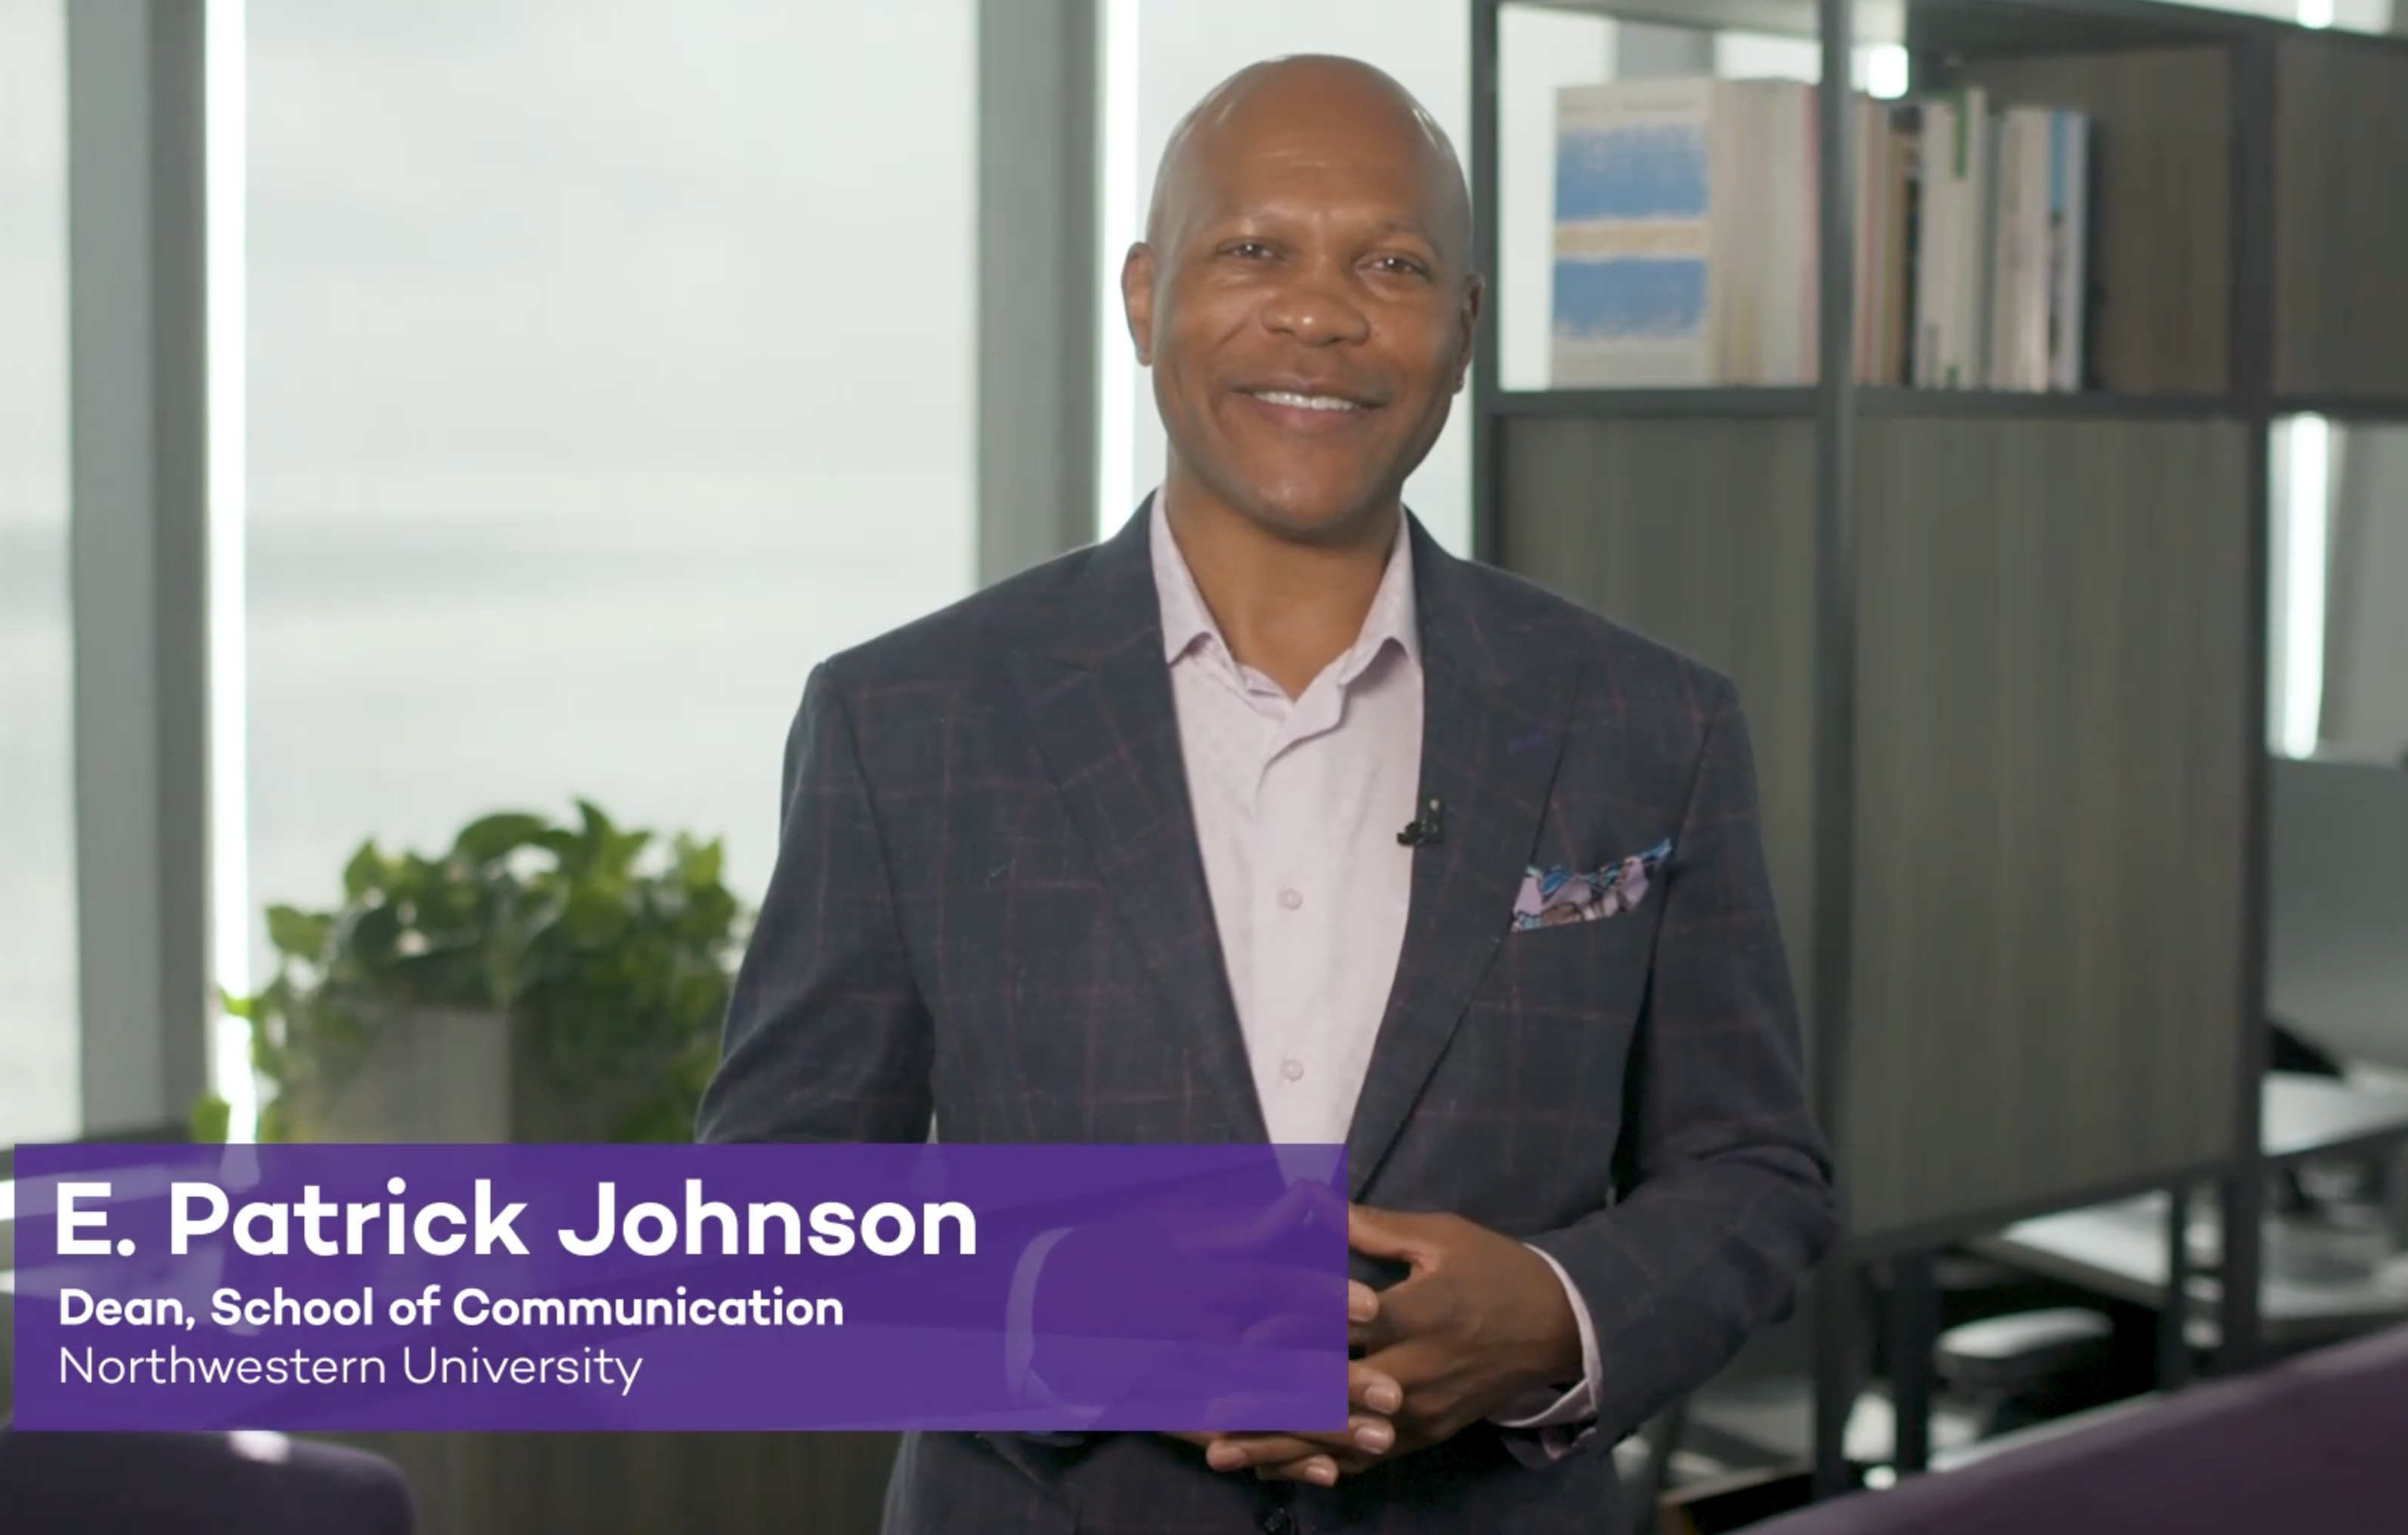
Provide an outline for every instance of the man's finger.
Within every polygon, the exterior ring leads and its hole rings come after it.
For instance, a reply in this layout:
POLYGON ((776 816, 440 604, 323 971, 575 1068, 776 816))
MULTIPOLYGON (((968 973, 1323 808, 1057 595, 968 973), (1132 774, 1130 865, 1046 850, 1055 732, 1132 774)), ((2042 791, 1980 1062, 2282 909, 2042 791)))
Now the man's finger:
POLYGON ((1348 1376, 1350 1405, 1383 1416, 1392 1415, 1402 1407, 1404 1399, 1403 1385, 1388 1371, 1364 1361, 1350 1361, 1348 1376))
POLYGON ((1334 1456, 1314 1456, 1297 1462, 1255 1468, 1254 1474, 1258 1480, 1268 1482, 1284 1481, 1298 1481, 1324 1487, 1334 1486, 1342 1470, 1361 1470, 1361 1465, 1341 1466, 1334 1456))
POLYGON ((1406 1335, 1398 1322, 1391 1315, 1383 1313, 1370 1321, 1351 1327, 1349 1330, 1350 1351, 1360 1356, 1367 1357, 1391 1349, 1403 1341, 1406 1335))
POLYGON ((1348 1313, 1350 1323, 1359 1326, 1369 1322, 1378 1315, 1382 1308, 1380 1293, 1362 1282, 1349 1280, 1348 1284, 1348 1313))
POLYGON ((1352 1418, 1345 1434, 1309 1433, 1223 1436, 1207 1447, 1207 1462, 1216 1470, 1226 1471, 1279 1466, 1335 1453, 1377 1456, 1384 1453, 1396 1443, 1395 1427, 1383 1417, 1360 1415, 1352 1418))
MULTIPOLYGON (((1322 1485, 1333 1485, 1340 1470, 1338 1456, 1309 1447, 1308 1453, 1287 1461, 1254 1467, 1254 1473, 1259 1479, 1303 1481, 1322 1485)), ((1241 1470, 1240 1463, 1226 1454, 1220 1459, 1230 1462, 1224 1467, 1211 1454, 1214 1447, 1224 1442, 1227 1436, 1210 1432, 1180 1431, 1168 1436, 1205 1449, 1208 1463, 1217 1470, 1241 1470)), ((1346 1469, 1357 1469, 1368 1463, 1350 1454, 1346 1469)))
MULTIPOLYGON (((1206 1421, 1226 1427, 1211 1429, 1182 1432, 1175 1436, 1201 1444, 1229 1438, 1300 1432, 1294 1428, 1294 1398, 1276 1398, 1256 1394, 1232 1394, 1211 1399, 1206 1421)), ((1393 1377, 1357 1361, 1349 1361, 1347 1376, 1347 1427, 1316 1428, 1300 1431, 1339 1442, 1350 1431, 1356 1415, 1392 1416, 1403 1404, 1403 1388, 1393 1377)))
POLYGON ((1430 1288, 1439 1277, 1418 1271, 1383 1291, 1375 1291, 1376 1308, 1369 1318, 1356 1320, 1350 1310, 1349 1350, 1363 1358, 1391 1349, 1434 1326, 1440 1309, 1430 1288))
POLYGON ((1436 1254, 1426 1216, 1384 1211, 1352 1203, 1348 1208, 1348 1247, 1366 1255, 1401 1260, 1416 1270, 1426 1265, 1436 1254))
POLYGON ((1365 1357, 1352 1362, 1350 1381, 1354 1371, 1360 1371, 1364 1380, 1377 1379, 1392 1384, 1401 1399, 1450 1375, 1458 1362, 1451 1349, 1431 1339, 1410 1337, 1391 1347, 1367 1354, 1365 1357))
POLYGON ((1412 1277, 1382 1293, 1380 1306, 1369 1319, 1349 1323, 1350 1352, 1363 1358, 1392 1349, 1422 1330, 1426 1308, 1418 1304, 1420 1281, 1412 1277))
MULTIPOLYGON (((1256 1395, 1235 1395, 1213 1399, 1211 1423, 1239 1426, 1220 1430, 1220 1434, 1286 1431, 1282 1426, 1294 1423, 1293 1398, 1281 1400, 1256 1395), (1270 1415, 1268 1422, 1259 1414, 1268 1412, 1270 1415)), ((1360 1360, 1349 1360, 1347 1370, 1347 1402, 1349 1411, 1388 1416, 1402 1407, 1405 1387, 1391 1375, 1360 1360)), ((1339 1432, 1315 1428, 1313 1432, 1339 1432)))

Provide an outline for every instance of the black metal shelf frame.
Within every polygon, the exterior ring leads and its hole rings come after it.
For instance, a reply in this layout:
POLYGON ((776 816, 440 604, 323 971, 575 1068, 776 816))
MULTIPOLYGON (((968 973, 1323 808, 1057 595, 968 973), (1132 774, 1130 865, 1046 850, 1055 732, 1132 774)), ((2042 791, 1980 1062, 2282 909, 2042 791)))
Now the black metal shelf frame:
MULTIPOLYGON (((2245 766, 2247 883, 2240 1004, 2243 1029, 2231 1116, 2232 1156, 2118 1184, 2119 1193, 2162 1187, 2179 1201, 2202 1182, 2217 1184, 2228 1233, 2219 1315, 2222 1369, 2245 1368, 2258 1356, 2263 1179, 2259 1085, 2265 1067, 2268 766, 2259 724, 2266 716, 2271 428, 2284 416, 2313 411, 2350 423, 2408 422, 2408 398, 2318 398, 2273 393, 2276 47, 2303 30, 2280 22, 2157 0, 1520 0, 1544 7, 1703 29, 1736 29, 1819 38, 1825 80, 1849 79, 1857 42, 1903 42, 1920 62, 1958 54, 2102 50, 2175 43, 2221 45, 2231 51, 2234 91, 2230 160, 2230 390, 2212 395, 2016 394, 1860 387, 1853 380, 1854 179, 1844 91, 1820 93, 1820 384, 1808 387, 1517 391, 1498 387, 1499 343, 1493 325, 1480 334, 1472 388, 1475 552, 1487 560, 1503 555, 1502 436, 1508 422, 1540 417, 1810 419, 1814 424, 1816 579, 1814 992, 1808 997, 1816 1109, 1834 1143, 1844 1133, 1849 1039, 1856 599, 1851 529, 1856 423, 1865 417, 2103 420, 2237 420, 2249 425, 2246 635, 2251 735, 2231 744, 2245 766)), ((1859 1368, 1858 1281, 1868 1264, 1924 1255, 1996 1226, 2000 1211, 1852 1240, 1813 1284, 1817 1486, 1828 1493, 1850 1484, 1841 1440, 1859 1368)), ((1470 162, 1477 263, 1484 272, 1499 271, 1499 16, 1510 0, 1473 0, 1470 162)), ((2101 1191, 2071 1188, 2049 1208, 2081 1208, 2101 1191)), ((2347 36, 2372 49, 2408 49, 2408 38, 2347 36)))
MULTIPOLYGON (((2248 414, 2244 403, 2230 396, 1920 389, 1857 385, 1856 395, 1860 416, 1979 417, 2008 419, 2190 420, 2237 418, 2248 414)), ((1677 418, 1811 418, 1818 409, 1820 390, 1813 386, 1496 391, 1486 402, 1490 412, 1500 417, 1677 418)), ((2286 403, 2278 402, 2276 414, 2314 412, 2349 419, 2383 419, 2391 413, 2386 407, 2339 402, 2286 403)))

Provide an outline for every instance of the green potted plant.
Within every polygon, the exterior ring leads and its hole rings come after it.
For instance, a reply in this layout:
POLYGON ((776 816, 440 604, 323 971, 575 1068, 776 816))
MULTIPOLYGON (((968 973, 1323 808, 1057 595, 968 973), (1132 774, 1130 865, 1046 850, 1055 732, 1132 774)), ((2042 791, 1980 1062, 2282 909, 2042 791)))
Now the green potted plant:
POLYGON ((278 969, 259 993, 226 1004, 251 1024, 253 1067, 264 1086, 260 1140, 684 1140, 717 1054, 718 1032, 747 918, 721 880, 721 844, 619 828, 596 807, 580 800, 574 826, 518 812, 486 816, 463 828, 446 853, 431 857, 363 844, 344 869, 342 904, 327 912, 272 906, 266 915, 278 969))

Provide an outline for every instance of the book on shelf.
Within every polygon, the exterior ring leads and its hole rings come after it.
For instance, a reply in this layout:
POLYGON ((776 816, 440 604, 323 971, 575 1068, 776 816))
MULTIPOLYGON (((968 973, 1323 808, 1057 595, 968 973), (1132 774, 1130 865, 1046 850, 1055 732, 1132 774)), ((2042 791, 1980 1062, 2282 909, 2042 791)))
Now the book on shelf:
POLYGON ((1917 304, 1912 384, 1928 388, 1983 387, 1987 375, 1990 294, 1984 278, 1988 267, 1997 178, 1995 122, 1983 92, 1976 88, 1924 103, 1918 149, 1922 200, 1915 258, 1917 304))
POLYGON ((1862 139, 1858 261, 1858 301, 1870 308, 1870 333, 1861 333, 1856 354, 1858 382, 1896 387, 1911 377, 1916 308, 1914 251, 1918 249, 1923 191, 1920 153, 1921 108, 1860 98, 1857 103, 1862 139))
MULTIPOLYGON (((1816 381, 1818 345, 1818 88, 1796 81, 1636 79, 1558 91, 1551 382, 1556 387, 1799 385, 1816 381)), ((1999 107, 1978 87, 1903 103, 1855 96, 1848 124, 1856 167, 1853 345, 1857 380, 1866 384, 2042 391, 2083 387, 2091 124, 2082 113, 2042 106, 1999 107)))
POLYGON ((2083 112, 2056 108, 2048 113, 2047 215, 2048 317, 2045 324, 2048 388, 2056 391, 2078 392, 2086 386, 2086 322, 2091 292, 2087 259, 2091 200, 2092 121, 2083 112))
POLYGON ((2049 168, 2051 114, 2045 109, 2016 108, 2003 113, 1999 122, 1995 225, 1992 256, 1995 285, 1988 351, 1990 386, 2005 390, 2045 391, 2050 387, 2049 315, 2051 301, 2049 168))
POLYGON ((1557 387, 1803 383, 1811 380, 1816 348, 1813 88, 1792 82, 1737 82, 1700 79, 1637 80, 1563 89, 1557 101, 1552 380, 1557 387))

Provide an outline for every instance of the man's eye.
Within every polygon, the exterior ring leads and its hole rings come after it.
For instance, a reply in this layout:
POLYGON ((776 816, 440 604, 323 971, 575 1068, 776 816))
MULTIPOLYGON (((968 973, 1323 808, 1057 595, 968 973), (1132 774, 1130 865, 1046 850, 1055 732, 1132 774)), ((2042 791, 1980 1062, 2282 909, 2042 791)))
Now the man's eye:
POLYGON ((1241 241, 1234 244, 1228 248, 1229 253, 1249 260, 1268 258, 1272 253, 1269 247, 1262 242, 1241 241))
POLYGON ((1376 258, 1373 264, 1376 269, 1394 275, 1425 276, 1426 269, 1423 264, 1412 258, 1399 255, 1388 255, 1376 258))

